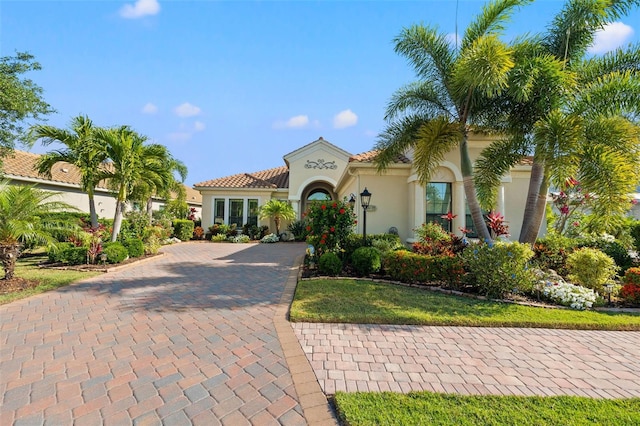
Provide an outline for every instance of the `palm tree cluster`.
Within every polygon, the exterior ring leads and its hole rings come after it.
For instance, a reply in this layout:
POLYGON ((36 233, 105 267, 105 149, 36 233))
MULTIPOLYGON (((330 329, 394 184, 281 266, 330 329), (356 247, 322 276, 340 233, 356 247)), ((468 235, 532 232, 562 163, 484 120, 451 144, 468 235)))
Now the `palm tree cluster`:
POLYGON ((588 49, 594 42, 596 32, 640 4, 639 0, 570 0, 552 21, 545 34, 521 37, 508 44, 499 39, 507 20, 516 9, 527 4, 530 0, 495 0, 488 3, 466 30, 459 45, 451 43, 446 35, 434 27, 417 25, 404 29, 395 40, 395 51, 406 57, 416 73, 419 80, 398 90, 392 97, 387 108, 386 119, 389 123, 378 139, 377 147, 381 152, 376 161, 380 170, 384 170, 397 154, 413 149, 415 166, 421 182, 426 184, 446 153, 455 147, 459 148, 466 199, 480 239, 491 240, 480 207, 490 210, 495 204, 496 193, 501 177, 526 156, 533 156, 533 166, 520 241, 532 243, 537 236, 543 219, 550 186, 560 187, 567 181, 580 181, 583 189, 595 195, 590 225, 593 231, 609 230, 619 224, 630 205, 629 197, 640 180, 640 79, 640 47, 634 44, 603 56, 587 57, 588 49), (473 164, 469 158, 467 136, 470 130, 499 135, 473 164))
POLYGON ((91 220, 91 227, 96 228, 98 224, 94 198, 95 189, 102 180, 113 190, 116 200, 116 209, 111 240, 116 241, 121 227, 125 205, 129 201, 137 201, 147 206, 147 213, 151 216, 151 201, 153 196, 162 196, 169 199, 171 192, 184 196, 184 189, 180 183, 186 178, 187 168, 182 162, 174 158, 164 145, 153 143, 146 143, 148 138, 139 134, 128 126, 109 128, 96 127, 87 116, 77 116, 71 120, 70 130, 44 125, 34 126, 31 130, 32 140, 40 140, 45 146, 55 142, 62 144, 63 148, 44 154, 37 163, 38 172, 50 178, 53 165, 62 161, 75 165, 81 173, 81 186, 88 195, 91 220), (176 178, 176 173, 181 177, 180 182, 176 178))

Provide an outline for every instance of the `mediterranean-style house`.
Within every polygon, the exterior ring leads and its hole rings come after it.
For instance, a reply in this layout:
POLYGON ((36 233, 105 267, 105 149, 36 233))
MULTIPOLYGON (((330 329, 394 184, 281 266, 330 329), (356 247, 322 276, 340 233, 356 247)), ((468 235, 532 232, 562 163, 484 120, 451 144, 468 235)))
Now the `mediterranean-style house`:
MULTIPOLYGON (((0 177, 8 179, 11 184, 22 185, 34 185, 41 189, 60 193, 59 201, 63 201, 83 212, 89 213, 88 195, 82 190, 80 183, 81 179, 80 173, 76 166, 65 162, 58 162, 51 171, 51 179, 45 178, 37 173, 35 165, 40 155, 19 150, 15 150, 3 159, 0 177)), ((95 198, 96 210, 99 217, 110 219, 114 217, 116 202, 113 192, 108 189, 103 181, 95 190, 95 198)), ((196 209, 195 216, 200 217, 202 209, 202 198, 199 192, 185 185, 187 205, 196 209)), ((152 210, 161 210, 164 206, 165 200, 158 198, 153 198, 152 210)))
MULTIPOLYGON (((259 220, 258 208, 272 198, 289 200, 299 220, 312 200, 355 198, 354 210, 358 219, 357 232, 362 233, 363 213, 359 196, 366 188, 372 195, 366 218, 366 233, 370 234, 397 231, 403 241, 411 242, 414 237, 414 229, 429 221, 439 221, 453 232, 460 233, 458 228, 472 229, 472 222, 467 210, 458 150, 448 153, 432 177, 432 182, 426 186, 420 184, 409 154, 399 156, 384 173, 378 173, 374 161, 376 150, 354 155, 321 138, 285 155, 283 166, 252 173, 243 173, 197 183, 194 188, 202 194, 202 225, 205 229, 215 223, 237 224, 239 228, 245 224, 273 225, 267 220, 259 220), (450 212, 457 216, 449 223, 440 217, 450 212)), ((513 236, 519 236, 531 170, 530 160, 524 160, 501 179, 496 210, 504 215, 513 236)), ((474 134, 468 142, 472 162, 492 140, 474 134)))

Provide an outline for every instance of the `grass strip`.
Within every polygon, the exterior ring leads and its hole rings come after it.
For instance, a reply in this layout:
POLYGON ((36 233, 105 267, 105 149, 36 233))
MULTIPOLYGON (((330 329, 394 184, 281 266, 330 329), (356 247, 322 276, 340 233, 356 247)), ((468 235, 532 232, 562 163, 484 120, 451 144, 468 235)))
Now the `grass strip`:
POLYGON ((570 396, 538 397, 508 396, 475 396, 444 394, 428 392, 417 392, 402 394, 389 392, 379 393, 351 393, 337 392, 335 398, 338 414, 344 425, 352 426, 379 425, 509 425, 527 426, 555 425, 612 425, 623 426, 640 424, 640 398, 624 399, 598 399, 570 396))
POLYGON ((0 294, 0 305, 28 297, 68 285, 74 282, 102 274, 99 272, 88 272, 69 270, 43 269, 38 267, 38 264, 46 260, 46 256, 33 256, 31 257, 19 259, 16 266, 16 276, 26 279, 38 281, 39 285, 33 288, 8 293, 4 294, 0 294))
POLYGON ((405 286, 361 280, 324 279, 299 281, 290 314, 291 321, 298 322, 356 323, 365 324, 396 324, 504 327, 523 327, 610 330, 640 330, 640 314, 593 311, 580 311, 564 309, 551 309, 488 301, 444 294, 405 286))

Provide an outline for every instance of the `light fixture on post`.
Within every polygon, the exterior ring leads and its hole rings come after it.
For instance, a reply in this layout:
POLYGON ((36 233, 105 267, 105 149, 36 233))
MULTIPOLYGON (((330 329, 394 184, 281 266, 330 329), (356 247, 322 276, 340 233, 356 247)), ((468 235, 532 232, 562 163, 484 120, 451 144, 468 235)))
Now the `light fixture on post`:
POLYGON ((614 287, 613 284, 608 283, 610 284, 604 284, 604 290, 607 295, 608 301, 608 305, 611 306, 611 296, 613 292, 614 287))
POLYGON ((365 186, 364 192, 360 193, 361 201, 361 205, 363 209, 363 242, 364 246, 367 246, 366 235, 366 225, 367 209, 369 208, 371 196, 372 195, 365 186))
POLYGON ((352 210, 354 209, 356 201, 356 195, 353 193, 351 193, 348 202, 352 210))

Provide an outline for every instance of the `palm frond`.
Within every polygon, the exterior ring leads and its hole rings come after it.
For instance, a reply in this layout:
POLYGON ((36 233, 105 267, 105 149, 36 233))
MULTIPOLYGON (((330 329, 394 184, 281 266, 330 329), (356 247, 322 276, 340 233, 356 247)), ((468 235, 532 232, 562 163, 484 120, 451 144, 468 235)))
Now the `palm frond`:
POLYGON ((474 179, 479 202, 484 210, 490 210, 495 207, 497 199, 497 190, 500 184, 502 177, 525 156, 528 144, 524 136, 520 135, 514 135, 509 138, 499 139, 491 143, 488 147, 483 150, 475 163, 474 172, 474 179))
POLYGON ((425 120, 421 117, 417 115, 410 115, 397 120, 387 125, 384 131, 378 137, 374 149, 379 152, 374 161, 378 172, 384 171, 399 155, 404 154, 415 145, 416 137, 418 130, 425 120))
POLYGON ((595 80, 584 85, 576 95, 575 99, 570 103, 569 108, 577 113, 589 115, 600 115, 602 114, 610 116, 618 115, 631 116, 640 116, 640 79, 638 75, 629 71, 615 71, 596 78, 595 80))
POLYGON ((477 40, 490 34, 500 35, 504 30, 505 25, 509 20, 512 14, 516 8, 532 2, 532 0, 496 0, 485 4, 481 13, 467 28, 462 39, 461 48, 461 52, 472 46, 477 40))
POLYGON ((448 83, 448 79, 455 57, 455 53, 445 34, 439 33, 437 28, 419 25, 415 25, 408 28, 404 28, 400 34, 394 40, 395 48, 395 52, 407 58, 422 81, 432 81, 441 86, 447 87, 448 83))
POLYGON ((432 117, 439 114, 450 115, 453 108, 449 101, 447 94, 443 92, 442 87, 435 84, 431 81, 418 81, 410 84, 397 90, 393 95, 387 106, 385 117, 386 122, 392 120, 403 114, 411 113, 426 117, 432 117))
POLYGON ((423 122, 416 132, 416 139, 414 145, 414 166, 420 182, 425 185, 429 182, 432 175, 440 163, 444 160, 444 156, 457 146, 459 145, 464 135, 458 122, 452 122, 441 116, 434 119, 423 122))

